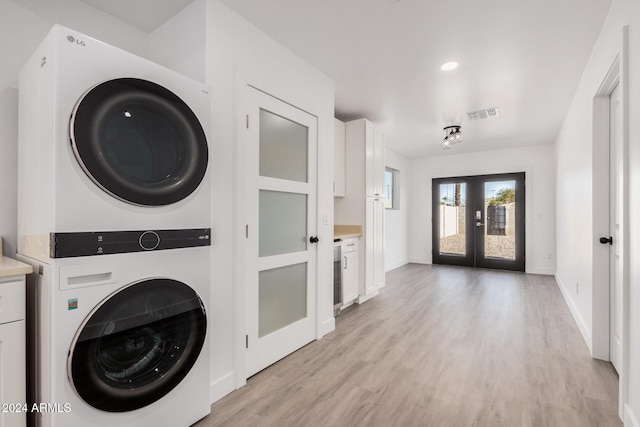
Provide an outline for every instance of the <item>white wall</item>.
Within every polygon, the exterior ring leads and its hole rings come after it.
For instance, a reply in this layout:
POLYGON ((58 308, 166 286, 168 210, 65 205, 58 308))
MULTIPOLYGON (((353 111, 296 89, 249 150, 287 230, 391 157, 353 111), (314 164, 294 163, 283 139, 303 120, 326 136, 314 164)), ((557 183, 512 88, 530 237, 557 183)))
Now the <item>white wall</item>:
POLYGON ((637 77, 640 73, 640 3, 636 0, 614 0, 611 10, 585 70, 557 140, 558 173, 557 178, 557 255, 558 265, 556 278, 588 345, 596 355, 608 352, 608 338, 605 333, 608 328, 608 276, 599 272, 600 263, 608 259, 608 247, 597 243, 598 236, 608 235, 606 188, 607 172, 601 165, 606 165, 606 146, 594 134, 594 98, 616 56, 621 53, 623 26, 628 25, 628 45, 627 68, 623 68, 623 96, 626 109, 626 130, 628 149, 627 163, 629 178, 628 190, 630 227, 627 235, 629 239, 629 288, 625 299, 629 326, 624 335, 628 345, 620 379, 627 384, 627 390, 622 390, 623 408, 625 426, 640 426, 640 347, 640 265, 637 261, 640 257, 640 193, 640 122, 640 85, 637 77), (576 293, 576 282, 580 285, 576 293))
POLYGON ((206 0, 195 0, 176 15, 149 34, 149 44, 148 55, 149 59, 204 83, 206 81, 206 0))
POLYGON ((18 102, 18 77, 21 66, 36 48, 54 24, 59 23, 138 54, 145 54, 147 45, 147 34, 77 0, 58 0, 54 1, 32 0, 15 1, 9 0, 0 0, 0 52, 2 56, 0 63, 0 216, 0 234, 4 240, 3 250, 6 256, 15 256, 17 241, 17 142, 18 124, 17 120, 18 102))
POLYGON ((555 155, 553 145, 542 146, 517 148, 458 155, 450 155, 418 159, 411 161, 411 183, 410 192, 411 208, 409 222, 409 253, 411 262, 424 263, 432 263, 431 245, 432 239, 432 198, 431 191, 433 178, 480 175, 514 172, 526 172, 526 224, 525 228, 526 236, 525 248, 526 262, 526 272, 540 274, 553 274, 555 270, 555 243, 554 239, 555 207, 555 155))
POLYGON ((409 262, 409 245, 408 240, 409 230, 408 226, 409 222, 409 212, 411 208, 411 202, 409 201, 410 169, 410 163, 407 158, 387 148, 385 151, 385 166, 398 170, 399 194, 399 209, 385 209, 385 272, 399 267, 409 262))
POLYGON ((236 176, 236 170, 244 166, 242 126, 244 122, 246 82, 318 117, 318 234, 320 241, 318 248, 318 297, 321 320, 317 332, 318 338, 334 329, 332 306, 333 189, 334 87, 331 81, 243 19, 217 0, 207 0, 207 46, 206 50, 207 82, 211 89, 213 103, 212 122, 212 162, 214 202, 213 211, 213 277, 212 308, 213 326, 212 399, 216 399, 244 383, 243 361, 244 351, 246 289, 242 264, 245 226, 242 176, 236 176), (326 224, 321 223, 323 215, 327 218, 326 224))

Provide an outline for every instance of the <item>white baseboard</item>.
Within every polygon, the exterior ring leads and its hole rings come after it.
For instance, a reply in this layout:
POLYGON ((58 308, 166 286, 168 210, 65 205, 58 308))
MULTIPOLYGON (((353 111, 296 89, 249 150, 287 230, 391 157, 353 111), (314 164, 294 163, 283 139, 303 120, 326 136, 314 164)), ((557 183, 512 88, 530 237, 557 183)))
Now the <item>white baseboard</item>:
POLYGON ((225 375, 219 379, 213 382, 210 387, 210 399, 212 404, 223 397, 230 393, 236 389, 235 376, 235 372, 230 372, 225 375))
POLYGON ((432 264, 428 259, 424 258, 409 258, 409 263, 424 264, 432 264))
POLYGON ((396 262, 385 266, 385 272, 388 272, 395 269, 403 266, 409 263, 409 261, 408 260, 404 260, 402 261, 396 262))
POLYGON ((329 333, 334 331, 335 329, 335 319, 336 318, 332 317, 331 318, 324 321, 321 324, 318 331, 318 335, 315 339, 319 339, 323 337, 329 333))
POLYGON ((555 270, 551 268, 545 267, 532 267, 530 268, 526 268, 526 273, 528 274, 549 275, 555 275, 555 270))
POLYGON ((584 340, 588 347, 588 348, 591 355, 593 351, 592 346, 592 338, 591 331, 582 317, 570 296, 565 285, 560 278, 556 273, 555 278, 562 295, 582 335, 584 340))
POLYGON ((376 289, 374 293, 373 291, 371 294, 365 296, 361 295, 358 297, 357 302, 359 304, 361 304, 374 297, 378 295, 378 291, 376 289))
POLYGON ((638 423, 637 419, 628 404, 624 404, 624 426, 627 427, 640 427, 640 423, 638 423))

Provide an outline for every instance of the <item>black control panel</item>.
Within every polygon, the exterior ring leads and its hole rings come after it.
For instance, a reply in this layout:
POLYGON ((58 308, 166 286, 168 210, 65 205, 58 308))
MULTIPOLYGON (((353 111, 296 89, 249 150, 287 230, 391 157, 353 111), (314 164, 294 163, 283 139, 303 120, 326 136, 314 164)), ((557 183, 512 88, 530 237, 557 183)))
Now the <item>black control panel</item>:
POLYGON ((89 232, 61 233, 50 233, 50 258, 62 258, 126 253, 205 246, 211 246, 211 229, 201 229, 157 230, 127 231, 89 232))

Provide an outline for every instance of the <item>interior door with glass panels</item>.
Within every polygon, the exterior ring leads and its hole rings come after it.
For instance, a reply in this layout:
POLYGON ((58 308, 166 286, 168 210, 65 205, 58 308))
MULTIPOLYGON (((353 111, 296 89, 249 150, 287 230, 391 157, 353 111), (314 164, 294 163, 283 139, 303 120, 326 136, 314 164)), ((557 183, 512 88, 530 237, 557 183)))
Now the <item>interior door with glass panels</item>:
POLYGON ((525 227, 525 173, 520 173, 434 179, 432 188, 433 204, 433 240, 432 247, 434 263, 520 271, 525 271, 525 227))
POLYGON ((248 262, 247 343, 247 376, 254 374, 315 339, 316 274, 317 238, 316 234, 317 118, 254 88, 248 88, 248 194, 247 207, 249 216, 247 258, 248 262))

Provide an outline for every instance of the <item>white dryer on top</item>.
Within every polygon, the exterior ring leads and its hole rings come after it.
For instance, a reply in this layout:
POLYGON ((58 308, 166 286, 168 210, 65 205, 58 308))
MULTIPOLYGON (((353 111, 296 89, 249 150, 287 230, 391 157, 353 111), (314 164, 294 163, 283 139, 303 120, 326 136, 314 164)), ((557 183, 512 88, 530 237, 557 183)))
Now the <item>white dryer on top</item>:
POLYGON ((207 138, 210 99, 204 85, 154 63, 61 26, 55 26, 21 71, 20 82, 18 253, 43 261, 52 257, 50 242, 55 234, 140 230, 204 229, 210 226, 211 200, 208 164, 209 152, 207 138))

